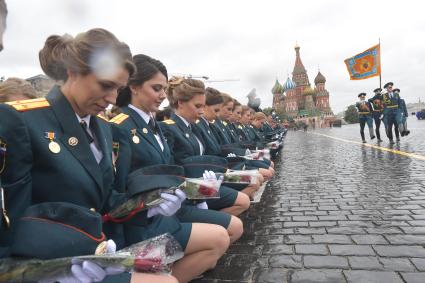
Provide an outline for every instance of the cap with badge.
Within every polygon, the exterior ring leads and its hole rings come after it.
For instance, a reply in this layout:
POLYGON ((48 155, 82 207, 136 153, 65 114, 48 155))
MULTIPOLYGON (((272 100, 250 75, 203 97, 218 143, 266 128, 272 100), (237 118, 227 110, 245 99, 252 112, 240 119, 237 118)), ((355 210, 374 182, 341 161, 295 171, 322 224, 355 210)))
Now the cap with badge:
POLYGON ((366 93, 362 92, 363 93, 358 94, 358 97, 366 96, 366 93))
POLYGON ((382 88, 376 88, 376 90, 375 88, 373 92, 377 94, 380 94, 382 90, 382 88))
POLYGON ((400 89, 399 88, 395 88, 394 90, 393 88, 393 92, 395 92, 399 93, 400 91, 400 89))
POLYGON ((384 86, 385 89, 389 87, 391 87, 395 84, 392 82, 387 82, 384 86))
POLYGON ((58 202, 47 202, 30 206, 24 212, 22 217, 18 220, 11 252, 12 256, 46 259, 95 254, 99 245, 106 240, 105 236, 102 232, 102 220, 101 215, 96 212, 85 207, 70 203, 58 202))

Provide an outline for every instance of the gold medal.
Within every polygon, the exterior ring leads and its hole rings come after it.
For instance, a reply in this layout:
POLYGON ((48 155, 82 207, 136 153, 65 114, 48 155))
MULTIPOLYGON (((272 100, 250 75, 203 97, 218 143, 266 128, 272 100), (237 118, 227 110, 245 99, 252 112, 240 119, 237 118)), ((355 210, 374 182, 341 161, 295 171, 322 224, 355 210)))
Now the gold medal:
POLYGON ((48 144, 49 149, 51 152, 56 154, 60 152, 61 149, 59 144, 56 142, 52 140, 51 142, 50 140, 49 146, 48 144))
POLYGON ((71 146, 76 146, 78 143, 78 139, 75 137, 70 137, 68 141, 68 144, 71 146))
POLYGON ((97 247, 95 251, 95 255, 102 255, 106 253, 107 243, 107 241, 104 241, 100 243, 97 247))
POLYGON ((185 134, 185 135, 188 139, 190 137, 188 133, 185 134))
POLYGON ((135 144, 139 144, 140 142, 140 138, 136 135, 135 134, 132 138, 132 140, 135 144))
POLYGON ((142 131, 144 134, 147 134, 148 132, 149 131, 145 128, 143 128, 142 131))

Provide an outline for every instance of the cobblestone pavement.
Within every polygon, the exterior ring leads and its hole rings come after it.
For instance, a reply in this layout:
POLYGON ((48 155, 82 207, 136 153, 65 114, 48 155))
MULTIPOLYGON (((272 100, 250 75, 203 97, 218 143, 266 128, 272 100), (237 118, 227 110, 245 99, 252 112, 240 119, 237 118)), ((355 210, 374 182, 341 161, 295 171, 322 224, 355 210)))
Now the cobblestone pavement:
MULTIPOLYGON (((199 283, 222 282, 293 282, 381 282, 385 283, 400 282, 425 282, 425 161, 396 154, 315 134, 319 133, 351 140, 359 141, 359 125, 352 125, 339 128, 302 132, 288 132, 280 160, 276 165, 276 176, 267 186, 260 203, 254 205, 242 217, 245 224, 245 235, 232 246, 213 271, 206 273, 204 278, 193 282, 199 283)), ((425 155, 425 121, 415 121, 408 121, 412 133, 393 148, 425 155)), ((388 147, 387 140, 381 146, 388 147)))

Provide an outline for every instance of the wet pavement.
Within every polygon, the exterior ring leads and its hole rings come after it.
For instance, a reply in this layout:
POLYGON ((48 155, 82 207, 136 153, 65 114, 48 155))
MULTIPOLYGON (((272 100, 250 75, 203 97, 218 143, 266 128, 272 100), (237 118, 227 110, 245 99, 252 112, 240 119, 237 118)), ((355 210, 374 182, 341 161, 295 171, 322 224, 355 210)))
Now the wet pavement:
POLYGON ((276 176, 268 183, 260 203, 254 204, 242 217, 245 227, 244 236, 232 246, 213 271, 206 273, 203 279, 192 281, 197 283, 224 282, 328 282, 425 282, 425 159, 425 129, 425 122, 410 118, 408 122, 411 133, 407 138, 402 138, 400 143, 391 147, 385 137, 381 147, 417 154, 415 158, 360 144, 359 125, 350 125, 340 128, 326 129, 304 132, 288 132, 280 159, 276 164, 276 176))

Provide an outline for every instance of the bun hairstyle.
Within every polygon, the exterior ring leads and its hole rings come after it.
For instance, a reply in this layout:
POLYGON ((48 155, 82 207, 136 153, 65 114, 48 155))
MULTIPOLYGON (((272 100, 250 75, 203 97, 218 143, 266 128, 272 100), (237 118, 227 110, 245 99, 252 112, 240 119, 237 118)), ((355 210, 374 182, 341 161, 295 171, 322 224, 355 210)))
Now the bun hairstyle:
POLYGON ((223 99, 221 93, 217 90, 213 88, 209 87, 207 87, 206 90, 206 105, 209 106, 215 105, 223 103, 223 99))
POLYGON ((153 77, 159 72, 165 76, 168 81, 168 75, 167 70, 164 64, 160 61, 143 54, 138 54, 133 57, 133 62, 135 65, 137 70, 129 79, 128 83, 126 87, 119 91, 117 99, 116 105, 120 107, 127 106, 131 103, 131 91, 130 86, 140 86, 153 77))
POLYGON ((173 109, 177 109, 178 101, 186 102, 191 100, 194 96, 199 95, 205 95, 205 86, 203 82, 199 80, 187 78, 177 77, 172 77, 169 81, 167 92, 167 96, 170 105, 173 109))
POLYGON ((2 103, 14 100, 14 96, 16 95, 20 95, 24 96, 28 99, 32 99, 37 97, 37 95, 36 91, 33 87, 28 81, 18 78, 8 78, 7 80, 0 84, 0 103, 2 103))
POLYGON ((57 35, 53 35, 48 37, 43 48, 39 51, 39 58, 41 67, 45 74, 55 80, 60 81, 66 81, 68 78, 68 71, 83 75, 91 74, 94 71, 91 63, 94 57, 98 53, 106 50, 116 58, 118 63, 128 71, 131 76, 135 71, 135 67, 132 61, 131 52, 129 48, 125 43, 121 42, 110 32, 104 29, 97 28, 78 34, 75 38, 67 34, 61 36, 57 35))

